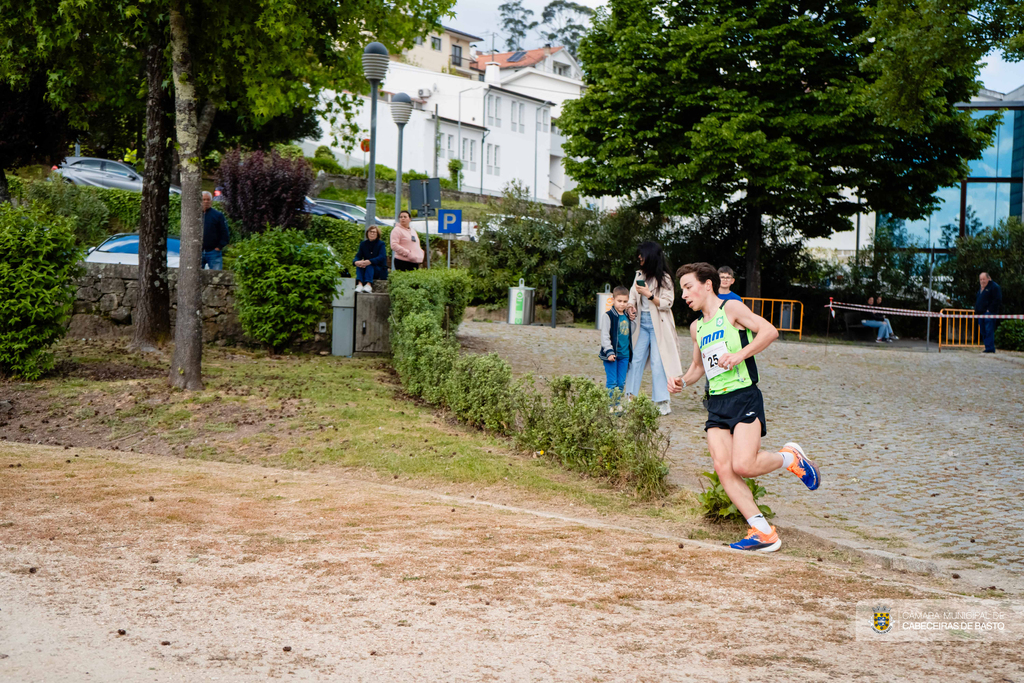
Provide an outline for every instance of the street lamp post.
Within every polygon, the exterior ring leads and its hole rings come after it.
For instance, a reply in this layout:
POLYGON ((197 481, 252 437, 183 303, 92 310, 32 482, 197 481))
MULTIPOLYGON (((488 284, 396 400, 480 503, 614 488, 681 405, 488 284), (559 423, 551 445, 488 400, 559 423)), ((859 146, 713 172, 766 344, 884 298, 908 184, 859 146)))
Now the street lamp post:
POLYGON ((392 97, 391 108, 392 117, 398 128, 398 149, 396 179, 396 192, 394 217, 397 222, 401 208, 403 182, 402 176, 403 135, 405 126, 410 119, 412 108, 411 98, 406 93, 397 93, 392 97))
POLYGON ((365 47, 362 57, 362 64, 364 75, 371 83, 371 109, 369 167, 368 173, 365 230, 376 223, 375 172, 375 159, 377 112, 377 99, 380 82, 386 77, 389 64, 389 54, 387 48, 379 42, 373 42, 365 47))

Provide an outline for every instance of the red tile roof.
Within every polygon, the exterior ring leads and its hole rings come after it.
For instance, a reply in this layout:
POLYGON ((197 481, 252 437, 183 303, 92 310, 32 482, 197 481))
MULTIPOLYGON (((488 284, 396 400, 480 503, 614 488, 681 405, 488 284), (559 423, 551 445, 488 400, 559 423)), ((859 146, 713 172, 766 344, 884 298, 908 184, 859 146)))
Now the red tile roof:
MULTIPOLYGON (((485 71, 487 63, 494 62, 499 64, 500 68, 520 68, 532 66, 541 61, 547 56, 546 52, 548 48, 540 48, 521 52, 526 52, 521 59, 514 62, 508 62, 509 58, 521 51, 491 54, 478 54, 477 59, 470 67, 476 70, 485 71)), ((550 48, 550 53, 552 54, 565 48, 560 46, 550 48)))

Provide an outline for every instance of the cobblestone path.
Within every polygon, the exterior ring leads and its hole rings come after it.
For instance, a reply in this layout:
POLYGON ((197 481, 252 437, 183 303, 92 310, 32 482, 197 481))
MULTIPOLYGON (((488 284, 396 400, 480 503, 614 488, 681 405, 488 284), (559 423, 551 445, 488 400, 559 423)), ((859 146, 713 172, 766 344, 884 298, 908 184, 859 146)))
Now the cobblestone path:
MULTIPOLYGON (((777 342, 758 358, 768 424, 765 448, 777 448, 790 439, 798 441, 823 469, 823 485, 815 492, 807 491, 794 476, 772 473, 760 480, 774 494, 765 501, 778 511, 780 525, 793 521, 898 553, 935 559, 946 567, 1013 572, 1013 579, 1024 580, 1024 502, 1024 359, 1019 355, 950 351, 929 354, 886 347, 777 342)), ((464 323, 459 336, 468 351, 494 351, 510 361, 517 373, 533 372, 538 375, 581 374, 604 383, 596 330, 572 328, 514 327, 503 324, 464 323)), ((698 472, 712 469, 705 445, 699 389, 692 388, 673 398, 673 412, 662 421, 671 438, 670 461, 672 482, 699 489, 698 472)), ((688 335, 679 340, 685 368, 693 350, 688 335)))

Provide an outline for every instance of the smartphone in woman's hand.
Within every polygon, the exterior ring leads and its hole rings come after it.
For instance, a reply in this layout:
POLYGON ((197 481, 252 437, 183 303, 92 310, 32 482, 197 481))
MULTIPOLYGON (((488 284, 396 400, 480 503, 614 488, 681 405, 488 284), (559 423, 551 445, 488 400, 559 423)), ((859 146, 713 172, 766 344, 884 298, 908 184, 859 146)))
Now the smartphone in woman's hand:
POLYGON ((639 287, 646 287, 646 280, 643 278, 641 278, 636 281, 636 285, 639 287))

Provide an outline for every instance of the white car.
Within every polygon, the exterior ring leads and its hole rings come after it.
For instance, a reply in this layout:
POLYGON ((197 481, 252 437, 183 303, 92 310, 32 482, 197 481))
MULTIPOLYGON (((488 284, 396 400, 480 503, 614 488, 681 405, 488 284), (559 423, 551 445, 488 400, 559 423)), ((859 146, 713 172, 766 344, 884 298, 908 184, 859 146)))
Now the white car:
MULTIPOLYGON (((123 233, 112 236, 98 246, 89 249, 84 261, 88 263, 109 263, 113 264, 138 265, 139 237, 138 233, 123 233)), ((178 268, 180 259, 180 239, 173 237, 167 237, 167 268, 178 268)))

